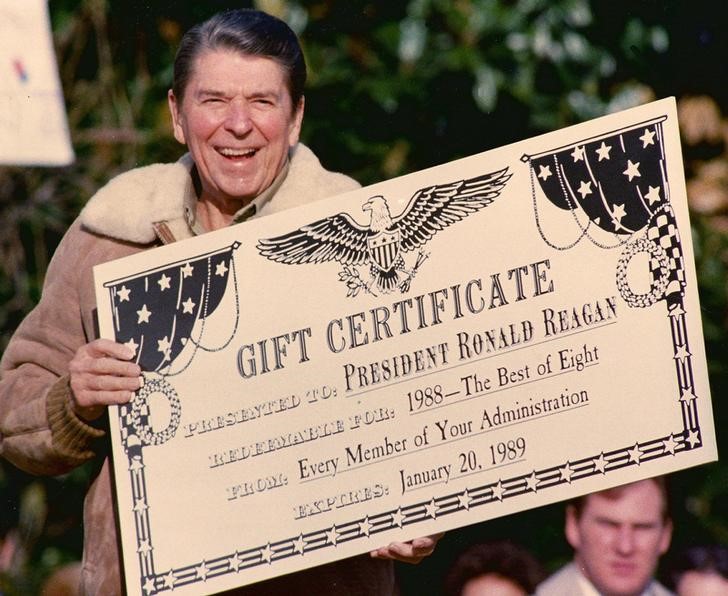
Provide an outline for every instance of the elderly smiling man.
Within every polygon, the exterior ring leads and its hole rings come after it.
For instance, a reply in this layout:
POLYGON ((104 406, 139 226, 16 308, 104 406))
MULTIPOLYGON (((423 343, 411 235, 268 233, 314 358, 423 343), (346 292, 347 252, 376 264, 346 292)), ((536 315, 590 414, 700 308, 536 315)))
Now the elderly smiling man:
POLYGON ((672 523, 669 516, 667 491, 664 478, 657 477, 583 496, 567 507, 565 528, 566 538, 574 550, 574 561, 540 584, 535 596, 667 596, 672 594, 652 578, 659 559, 668 549, 672 533, 672 523))

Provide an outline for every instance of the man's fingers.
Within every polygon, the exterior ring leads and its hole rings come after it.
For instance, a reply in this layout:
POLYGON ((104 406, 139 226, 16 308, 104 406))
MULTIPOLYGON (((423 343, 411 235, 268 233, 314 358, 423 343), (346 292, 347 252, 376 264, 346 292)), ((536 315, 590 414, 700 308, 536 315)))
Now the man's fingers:
POLYGON ((142 385, 141 369, 139 365, 131 361, 134 355, 132 350, 121 344, 105 339, 97 339, 79 348, 69 364, 70 382, 74 409, 80 417, 92 420, 103 414, 103 406, 127 403, 142 385))
POLYGON ((94 340, 83 347, 88 353, 89 357, 94 358, 100 358, 107 356, 122 360, 131 360, 134 356, 133 350, 126 346, 110 340, 101 338, 94 340))
POLYGON ((391 543, 387 546, 371 551, 369 555, 375 558, 389 559, 413 564, 417 564, 425 558, 433 553, 438 542, 445 533, 439 533, 434 535, 417 538, 409 542, 395 542, 391 543))
POLYGON ((72 374, 87 374, 90 376, 114 376, 122 378, 127 377, 139 377, 141 374, 141 369, 138 364, 131 362, 119 360, 108 357, 102 357, 98 358, 85 358, 72 361, 69 365, 69 369, 72 374))

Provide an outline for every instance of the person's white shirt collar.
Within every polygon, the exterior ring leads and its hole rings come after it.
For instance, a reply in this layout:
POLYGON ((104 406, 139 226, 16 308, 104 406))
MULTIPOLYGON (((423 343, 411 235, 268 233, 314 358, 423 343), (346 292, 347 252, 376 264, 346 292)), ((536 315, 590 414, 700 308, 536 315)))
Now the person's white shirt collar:
MULTIPOLYGON (((602 596, 595 586, 591 582, 582 572, 577 564, 578 575, 577 580, 579 587, 579 592, 580 596, 602 596)), ((653 592, 652 587, 654 582, 651 580, 640 596, 652 596, 653 592)))

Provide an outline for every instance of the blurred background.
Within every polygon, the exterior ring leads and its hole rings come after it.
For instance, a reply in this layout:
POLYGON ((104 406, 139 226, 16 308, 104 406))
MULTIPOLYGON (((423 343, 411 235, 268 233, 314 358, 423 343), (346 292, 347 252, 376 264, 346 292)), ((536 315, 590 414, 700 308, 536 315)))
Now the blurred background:
MULTIPOLYGON (((714 412, 720 453, 726 454, 728 407, 728 167, 728 18, 721 2, 706 0, 612 0, 603 3, 596 0, 260 0, 256 2, 103 0, 50 0, 49 5, 56 53, 76 161, 63 168, 0 167, 0 350, 4 349, 15 327, 39 298, 46 265, 61 236, 91 194, 114 175, 140 165, 178 159, 182 149, 172 137, 166 98, 176 46, 185 29, 225 7, 253 6, 284 18, 300 36, 310 71, 302 140, 311 146, 329 169, 342 171, 367 184, 429 167, 662 97, 677 97, 714 412)), ((0 460, 0 593, 36 595, 51 572, 80 557, 82 500, 93 470, 85 467, 61 478, 32 478, 0 460)), ((403 594, 438 594, 444 573, 458 552, 476 541, 510 537, 524 544, 551 570, 565 562, 571 553, 563 537, 563 505, 554 505, 450 532, 426 564, 400 569, 403 594)), ((675 474, 672 479, 676 526, 672 548, 707 542, 728 544, 728 464, 716 463, 675 474)))

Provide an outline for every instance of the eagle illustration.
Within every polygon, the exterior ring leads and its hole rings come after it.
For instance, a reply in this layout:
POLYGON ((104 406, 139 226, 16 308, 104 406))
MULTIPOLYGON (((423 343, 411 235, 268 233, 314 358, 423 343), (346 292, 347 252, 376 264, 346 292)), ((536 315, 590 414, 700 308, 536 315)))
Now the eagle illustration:
POLYGON ((437 232, 490 204, 500 194, 511 175, 506 168, 477 177, 430 186, 415 191, 403 213, 393 218, 384 196, 372 196, 362 206, 362 211, 370 213, 369 226, 361 226, 348 214, 343 212, 316 221, 280 236, 259 240, 257 247, 261 255, 280 263, 291 264, 320 263, 334 260, 345 266, 338 279, 346 283, 351 297, 362 290, 375 295, 374 288, 383 293, 408 291, 411 282, 422 263, 428 256, 422 248, 437 232), (419 248, 419 253, 413 267, 407 270, 403 254, 419 248), (357 267, 369 265, 369 282, 362 280, 357 267))

